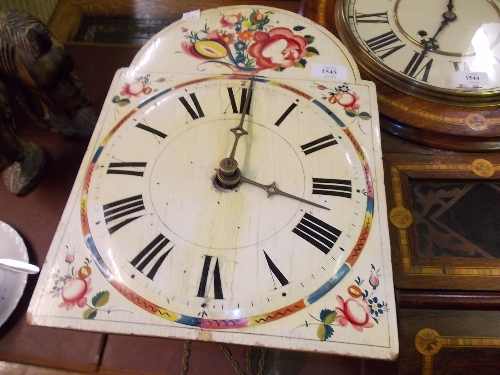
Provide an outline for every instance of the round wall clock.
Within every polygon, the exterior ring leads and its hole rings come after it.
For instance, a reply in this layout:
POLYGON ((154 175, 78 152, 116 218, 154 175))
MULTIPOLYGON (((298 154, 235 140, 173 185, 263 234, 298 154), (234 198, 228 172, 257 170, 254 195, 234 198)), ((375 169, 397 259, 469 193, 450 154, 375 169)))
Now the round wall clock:
POLYGON ((339 29, 340 36, 353 50, 357 47, 359 62, 378 78, 401 90, 421 98, 451 104, 468 104, 472 106, 500 103, 500 56, 500 18, 500 10, 494 0, 483 0, 472 3, 466 0, 430 1, 418 4, 408 0, 380 0, 376 1, 360 0, 345 0, 338 5, 337 22, 344 24, 339 29))
MULTIPOLYGON (((323 18, 317 20, 324 25, 329 22, 330 28, 335 27, 340 37, 363 69, 364 77, 376 81, 381 112, 391 118, 381 120, 382 127, 393 134, 433 146, 461 150, 482 151, 500 148, 500 117, 498 109, 500 98, 500 11, 498 2, 491 0, 472 2, 461 0, 426 1, 417 3, 407 0, 337 0, 335 6, 335 24, 327 20, 325 12, 328 0, 314 0, 309 3, 311 9, 318 8, 308 16, 323 18)), ((328 9, 333 12, 333 3, 328 9)))
POLYGON ((66 284, 49 287, 54 279, 45 272, 36 295, 46 303, 33 302, 31 319, 38 324, 68 324, 86 329, 346 354, 390 359, 395 357, 398 346, 376 98, 374 84, 361 80, 354 60, 337 38, 310 20, 277 8, 236 6, 189 14, 156 35, 139 51, 131 66, 116 73, 50 254, 51 274, 57 274, 77 257, 84 263, 66 284), (56 290, 64 300, 57 305, 48 290, 56 290), (60 306, 73 309, 70 317, 61 317, 60 306), (75 306, 85 308, 82 321, 75 306), (110 304, 108 316, 101 311, 110 304))

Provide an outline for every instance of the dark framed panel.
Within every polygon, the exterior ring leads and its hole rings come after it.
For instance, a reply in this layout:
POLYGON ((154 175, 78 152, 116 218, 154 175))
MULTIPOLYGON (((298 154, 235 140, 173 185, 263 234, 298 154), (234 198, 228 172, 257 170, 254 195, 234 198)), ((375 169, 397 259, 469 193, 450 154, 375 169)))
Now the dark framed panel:
MULTIPOLYGON (((97 28, 103 25, 103 19, 108 18, 113 19, 115 23, 117 19, 127 20, 134 24, 133 20, 140 20, 138 27, 145 22, 153 20, 170 23, 181 19, 183 13, 198 9, 203 10, 224 6, 249 4, 247 0, 208 0, 204 1, 196 0, 173 1, 157 0, 115 0, 111 1, 93 0, 59 0, 49 23, 49 28, 57 39, 62 42, 70 42, 74 41, 82 23, 89 22, 97 28)), ((280 8, 299 13, 299 0, 255 0, 251 4, 280 8)))
POLYGON ((500 291, 500 154, 449 154, 433 155, 399 154, 384 154, 385 181, 387 196, 395 289, 467 291, 500 291))

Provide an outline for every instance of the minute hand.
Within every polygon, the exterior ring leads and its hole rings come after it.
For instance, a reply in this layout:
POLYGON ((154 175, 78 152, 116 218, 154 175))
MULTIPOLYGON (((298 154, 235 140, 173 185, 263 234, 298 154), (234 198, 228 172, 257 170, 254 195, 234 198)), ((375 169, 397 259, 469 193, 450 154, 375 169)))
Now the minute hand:
POLYGON ((249 133, 243 128, 246 113, 251 99, 254 82, 254 78, 252 76, 250 83, 242 112, 240 119, 239 125, 234 128, 229 129, 235 136, 235 138, 232 149, 229 159, 234 159, 238 142, 240 137, 249 133))
POLYGON ((274 195, 280 195, 306 203, 323 209, 330 210, 330 209, 326 207, 305 199, 286 193, 282 191, 276 186, 276 181, 268 185, 261 184, 254 181, 250 180, 243 176, 241 176, 240 181, 248 183, 261 188, 267 192, 268 198, 274 195))

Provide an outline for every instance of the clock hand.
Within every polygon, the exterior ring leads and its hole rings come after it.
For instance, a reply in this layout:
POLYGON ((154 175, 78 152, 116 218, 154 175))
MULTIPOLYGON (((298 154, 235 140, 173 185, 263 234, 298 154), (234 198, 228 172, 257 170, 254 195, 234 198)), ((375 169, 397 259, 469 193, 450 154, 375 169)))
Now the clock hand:
POLYGON ((239 124, 237 127, 229 129, 235 136, 233 147, 231 153, 229 157, 230 159, 234 159, 234 157, 239 138, 244 135, 246 135, 249 133, 243 129, 243 125, 246 114, 250 101, 252 95, 252 91, 254 83, 254 77, 252 77, 249 88, 247 92, 243 109, 239 124))
POLYGON ((323 209, 330 210, 330 209, 326 207, 305 199, 286 193, 282 191, 276 186, 276 181, 268 185, 261 184, 254 181, 248 179, 242 175, 240 175, 240 181, 248 183, 261 188, 267 192, 268 198, 274 195, 280 195, 300 201, 323 209))
POLYGON ((234 158, 238 142, 240 137, 249 133, 243 128, 243 124, 250 101, 252 95, 252 91, 254 83, 254 77, 252 77, 250 83, 247 93, 239 124, 237 127, 229 129, 235 136, 235 138, 230 156, 221 160, 219 169, 216 169, 218 182, 223 188, 230 188, 234 187, 239 183, 241 174, 237 162, 234 158))
POLYGON ((452 10, 454 6, 453 4, 453 0, 449 0, 447 7, 448 8, 448 12, 452 12, 452 10))
POLYGON ((436 39, 437 37, 444 28, 446 26, 451 22, 457 20, 457 15, 452 11, 453 7, 453 0, 449 0, 447 7, 448 11, 442 14, 443 19, 438 29, 433 37, 429 38, 429 40, 422 39, 421 42, 424 46, 424 55, 430 50, 438 49, 439 45, 436 39))

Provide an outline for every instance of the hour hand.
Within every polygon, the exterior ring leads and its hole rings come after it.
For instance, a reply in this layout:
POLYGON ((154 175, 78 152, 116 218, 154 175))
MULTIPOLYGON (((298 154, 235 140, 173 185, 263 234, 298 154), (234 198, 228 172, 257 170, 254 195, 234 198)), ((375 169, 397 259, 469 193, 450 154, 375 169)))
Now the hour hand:
POLYGON ((276 182, 268 185, 261 184, 254 181, 248 179, 242 175, 240 177, 240 181, 248 183, 263 189, 267 192, 268 198, 274 195, 280 195, 306 203, 323 209, 330 210, 330 209, 326 207, 305 199, 284 192, 277 187, 276 182))

